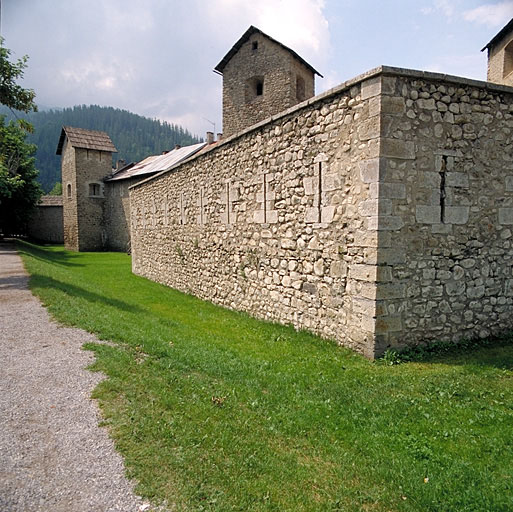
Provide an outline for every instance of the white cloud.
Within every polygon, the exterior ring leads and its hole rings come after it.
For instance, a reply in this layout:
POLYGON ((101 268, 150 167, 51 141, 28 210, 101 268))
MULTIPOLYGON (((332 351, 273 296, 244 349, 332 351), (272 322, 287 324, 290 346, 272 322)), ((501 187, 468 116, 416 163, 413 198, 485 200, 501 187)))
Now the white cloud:
POLYGON ((257 2, 249 2, 245 0, 213 0, 207 4, 207 11, 210 17, 219 27, 219 34, 223 39, 229 35, 230 41, 236 41, 250 25, 256 26, 273 38, 294 49, 307 60, 321 59, 323 54, 329 49, 329 29, 328 22, 324 14, 325 0, 261 0, 257 2), (231 28, 227 35, 227 27, 231 28))
POLYGON ((513 16, 513 0, 506 0, 495 4, 487 4, 474 9, 465 11, 463 14, 465 20, 482 24, 492 27, 500 27, 506 24, 513 16))

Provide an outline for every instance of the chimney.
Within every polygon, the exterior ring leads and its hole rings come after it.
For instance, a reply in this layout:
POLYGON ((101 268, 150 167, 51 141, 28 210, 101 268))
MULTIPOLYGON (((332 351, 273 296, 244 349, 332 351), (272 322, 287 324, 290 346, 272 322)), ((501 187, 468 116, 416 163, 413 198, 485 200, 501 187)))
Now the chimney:
POLYGON ((181 148, 182 146, 179 144, 175 144, 175 148, 173 149, 177 150, 181 148))
POLYGON ((217 133, 217 141, 221 141, 222 139, 223 134, 221 133, 217 133))
POLYGON ((126 161, 122 159, 118 159, 116 165, 116 170, 118 170, 122 168, 126 165, 126 161))
POLYGON ((207 132, 206 133, 206 141, 209 145, 214 143, 214 133, 209 131, 207 132))
POLYGON ((165 150, 163 151, 162 151, 161 155, 165 155, 170 152, 168 151, 170 150, 165 150))

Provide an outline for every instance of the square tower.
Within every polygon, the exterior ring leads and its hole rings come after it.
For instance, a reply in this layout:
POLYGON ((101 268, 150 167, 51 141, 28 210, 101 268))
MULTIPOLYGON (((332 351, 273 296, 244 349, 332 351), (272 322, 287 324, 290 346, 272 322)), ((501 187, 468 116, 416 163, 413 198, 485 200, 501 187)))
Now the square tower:
POLYGON ((488 50, 488 61, 487 80, 492 82, 510 86, 513 86, 513 18, 481 51, 488 50))
POLYGON ((223 76, 223 136, 228 137, 314 96, 315 74, 323 76, 291 49, 270 37, 252 25, 238 41, 214 69, 223 76))
POLYGON ((66 126, 62 128, 56 155, 62 155, 61 166, 62 174, 64 242, 67 249, 77 251, 94 251, 103 249, 105 244, 104 213, 104 178, 112 173, 112 153, 117 151, 109 136, 104 132, 81 129, 66 126))

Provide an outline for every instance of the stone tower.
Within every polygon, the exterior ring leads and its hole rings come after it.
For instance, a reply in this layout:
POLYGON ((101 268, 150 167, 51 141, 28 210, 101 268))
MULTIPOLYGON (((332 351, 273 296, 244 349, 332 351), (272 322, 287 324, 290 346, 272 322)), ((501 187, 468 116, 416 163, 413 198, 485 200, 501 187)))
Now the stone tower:
POLYGON ((488 63, 487 80, 496 83, 513 86, 513 18, 482 50, 488 49, 488 63))
POLYGON ((70 250, 79 251, 90 251, 101 250, 105 244, 105 231, 103 226, 104 204, 104 184, 103 179, 112 172, 112 153, 117 151, 108 135, 104 132, 81 129, 65 126, 62 130, 56 154, 62 156, 63 217, 65 247, 70 250))
POLYGON ((228 137, 240 131, 305 100, 314 96, 314 84, 315 74, 323 76, 292 50, 267 35, 252 25, 237 42, 216 67, 215 71, 223 75, 223 136, 228 137))

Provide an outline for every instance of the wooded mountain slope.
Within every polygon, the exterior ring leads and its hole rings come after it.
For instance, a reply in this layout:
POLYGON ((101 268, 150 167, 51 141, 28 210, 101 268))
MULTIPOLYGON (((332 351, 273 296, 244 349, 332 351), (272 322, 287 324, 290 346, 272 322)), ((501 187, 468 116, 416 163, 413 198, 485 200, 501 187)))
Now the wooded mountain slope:
MULTIPOLYGON (((55 154, 62 127, 66 125, 88 129, 106 131, 119 151, 114 156, 114 160, 121 159, 127 162, 135 162, 153 154, 158 154, 165 150, 173 149, 176 144, 189 145, 202 141, 182 127, 157 120, 147 118, 124 110, 94 105, 82 105, 71 108, 44 110, 30 114, 18 113, 18 117, 26 118, 34 127, 34 133, 28 137, 28 141, 37 145, 36 162, 36 167, 39 171, 39 181, 46 192, 50 191, 55 183, 60 181, 60 157, 55 154)), ((11 119, 14 115, 7 109, 0 109, 0 113, 11 119)))

